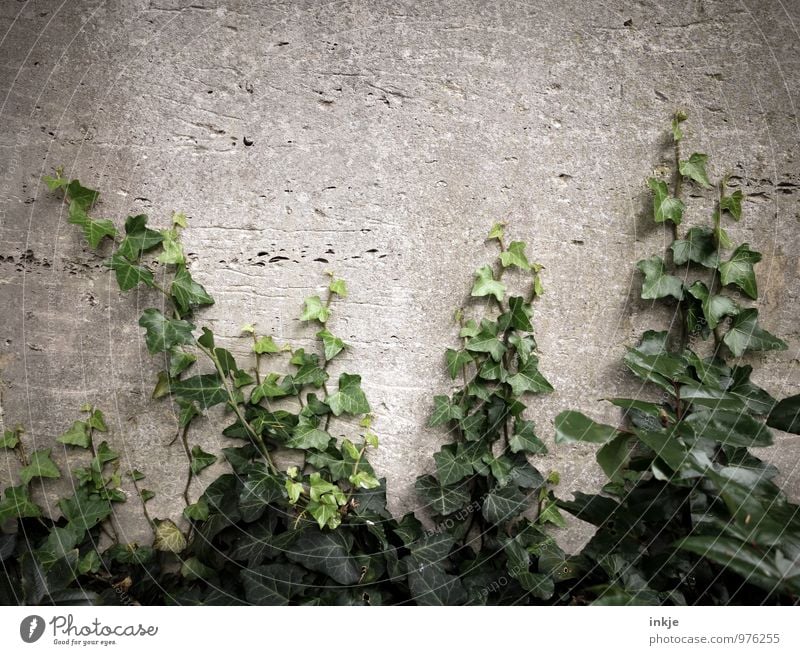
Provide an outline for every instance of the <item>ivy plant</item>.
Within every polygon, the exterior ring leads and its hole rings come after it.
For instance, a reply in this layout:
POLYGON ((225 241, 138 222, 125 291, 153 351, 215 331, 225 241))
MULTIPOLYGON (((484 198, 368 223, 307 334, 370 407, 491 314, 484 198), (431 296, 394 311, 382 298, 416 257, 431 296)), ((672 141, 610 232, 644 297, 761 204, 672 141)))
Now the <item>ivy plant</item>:
POLYGON ((796 603, 800 592, 800 507, 788 501, 775 482, 776 469, 756 456, 752 450, 773 444, 773 428, 800 434, 798 395, 778 402, 750 379, 753 369, 740 358, 751 351, 785 350, 787 345, 760 325, 755 267, 762 256, 747 243, 734 244, 726 229, 727 222, 742 219, 742 189, 730 190, 728 176, 712 182, 706 153, 682 154, 684 113, 678 112, 671 123, 674 158, 671 184, 656 177, 647 181, 653 195, 653 220, 667 225, 673 238, 666 257, 655 255, 636 264, 643 275, 641 298, 666 303, 676 311, 672 331, 647 331, 623 358, 627 369, 654 391, 642 397, 605 399, 622 410, 621 425, 603 425, 576 411, 562 412, 555 421, 556 443, 587 442, 600 445, 596 460, 609 479, 601 494, 576 493, 573 501, 558 501, 559 506, 597 527, 597 533, 574 561, 585 572, 570 592, 577 601, 598 604, 665 604, 796 603), (691 197, 710 195, 715 203, 709 222, 684 229, 689 209, 681 193, 685 185, 693 186, 691 197))

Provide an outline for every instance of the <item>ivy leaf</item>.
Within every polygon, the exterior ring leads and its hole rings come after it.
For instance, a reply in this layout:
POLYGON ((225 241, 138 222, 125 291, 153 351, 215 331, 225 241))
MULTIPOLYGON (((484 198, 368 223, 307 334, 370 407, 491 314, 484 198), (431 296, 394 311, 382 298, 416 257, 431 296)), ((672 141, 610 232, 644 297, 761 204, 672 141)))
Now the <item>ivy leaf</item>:
POLYGON ((67 193, 71 202, 73 202, 83 210, 88 211, 97 200, 100 195, 98 191, 82 186, 77 179, 71 181, 67 186, 67 193))
POLYGON ((330 292, 337 295, 342 298, 347 297, 347 289, 346 285, 345 280, 342 279, 332 278, 330 282, 329 287, 330 292))
MULTIPOLYGON (((514 266, 527 271, 532 269, 525 253, 526 243, 519 241, 512 241, 509 245, 507 249, 500 254, 501 265, 505 268, 514 266)), ((500 301, 502 298, 498 298, 500 301)))
POLYGON ((773 442, 773 437, 769 429, 762 423, 743 412, 718 409, 693 411, 685 420, 694 430, 697 435, 727 445, 749 448, 770 446, 773 442))
POLYGON ((30 518, 42 516, 42 510, 30 499, 28 486, 24 484, 14 487, 10 487, 6 488, 0 501, 0 525, 10 518, 30 518))
POLYGON ((209 508, 207 502, 202 498, 197 501, 197 502, 187 506, 184 510, 183 513, 186 518, 190 520, 205 521, 209 515, 209 508))
POLYGON ((683 265, 690 261, 709 268, 716 268, 719 264, 719 257, 712 229, 705 227, 692 227, 687 233, 685 240, 675 240, 670 246, 673 252, 673 262, 677 265, 683 265))
POLYGON ((758 311, 752 308, 743 310, 734 318, 729 330, 722 339, 735 356, 739 357, 746 351, 787 350, 787 344, 781 340, 760 327, 757 321, 758 311))
POLYGON ((271 354, 279 352, 279 349, 271 336, 261 336, 254 342, 253 351, 258 354, 271 354))
POLYGON ((511 520, 520 514, 525 508, 526 494, 513 485, 493 489, 485 498, 482 505, 482 516, 489 522, 493 524, 500 524, 511 520))
POLYGON ((242 488, 239 498, 239 508, 242 514, 242 519, 247 522, 251 522, 260 518, 268 506, 287 497, 284 485, 280 479, 265 469, 261 469, 249 474, 242 488))
POLYGON ((286 557, 312 571, 316 571, 328 576, 338 583, 344 585, 356 585, 361 577, 361 571, 356 559, 350 553, 351 547, 342 531, 325 532, 315 531, 305 531, 286 553, 286 557))
POLYGON ((634 441, 632 435, 623 434, 619 434, 603 445, 598 451, 596 455, 596 460, 609 479, 614 480, 620 480, 622 477, 622 473, 629 460, 634 441))
POLYGON ((655 222, 662 223, 668 220, 677 225, 681 224, 684 208, 684 204, 680 199, 670 196, 667 184, 663 181, 655 178, 650 178, 646 181, 653 193, 653 209, 655 222))
POLYGON ((509 440, 509 446, 512 453, 522 452, 532 454, 546 454, 547 450, 546 446, 536 435, 534 431, 535 427, 532 421, 518 419, 515 421, 513 434, 509 440))
POLYGON ((65 178, 61 177, 60 173, 56 171, 56 176, 54 177, 46 175, 42 178, 48 188, 50 192, 65 188, 69 185, 69 180, 65 178))
POLYGON ((197 356, 179 349, 174 349, 170 352, 169 367, 169 376, 174 378, 184 371, 197 360, 197 356))
POLYGON ((738 188, 731 196, 723 196, 720 200, 720 210, 723 212, 728 212, 734 220, 739 221, 741 218, 741 204, 743 197, 743 192, 738 188))
POLYGON ((57 438, 57 442, 82 448, 89 448, 90 444, 89 424, 83 421, 75 421, 67 431, 57 438))
POLYGON ((317 522, 320 530, 327 527, 334 531, 341 523, 341 515, 338 510, 337 506, 323 502, 312 500, 306 505, 306 510, 317 522))
POLYGON ((504 352, 508 349, 497 336, 496 332, 488 329, 486 325, 482 325, 480 332, 476 335, 468 339, 465 347, 468 351, 488 353, 494 361, 500 361, 504 352))
POLYGON ((324 355, 326 360, 330 361, 345 348, 345 344, 342 339, 334 336, 331 332, 326 329, 320 331, 315 335, 322 340, 324 348, 324 355))
POLYGON ((525 392, 538 393, 548 393, 554 391, 551 385, 538 370, 538 358, 534 355, 530 355, 515 375, 508 378, 507 382, 511 387, 514 395, 518 396, 525 392))
POLYGON ((286 447, 306 450, 314 448, 321 451, 325 451, 330 443, 331 435, 326 431, 318 427, 316 423, 302 417, 300 421, 293 431, 291 439, 286 443, 286 447))
POLYGON ((762 259, 761 254, 755 251, 751 251, 748 243, 742 243, 733 253, 729 260, 720 264, 719 268, 721 279, 723 285, 733 284, 738 287, 753 299, 757 299, 757 285, 753 265, 762 259))
POLYGON ((612 426, 598 423, 576 411, 563 411, 555 418, 555 443, 567 443, 578 442, 604 444, 615 438, 620 434, 618 430, 612 426))
POLYGON ((195 343, 191 332, 196 328, 193 324, 184 320, 166 318, 158 309, 149 308, 145 310, 139 320, 138 325, 146 329, 145 340, 150 354, 169 351, 175 347, 195 343))
POLYGON ((23 483, 27 484, 35 477, 56 479, 61 477, 60 471, 50 457, 51 449, 47 448, 36 451, 30 456, 29 465, 24 467, 20 470, 20 476, 23 483))
POLYGON ((501 241, 504 235, 505 223, 502 222, 498 222, 493 224, 486 238, 488 240, 496 240, 501 241))
POLYGON ((452 419, 463 419, 463 411, 460 406, 452 402, 448 396, 440 395, 434 396, 434 408, 428 423, 429 427, 433 427, 448 422, 452 419))
POLYGON ((214 300, 207 292, 203 286, 194 281, 187 269, 181 263, 178 267, 170 289, 170 293, 176 303, 180 314, 186 314, 190 308, 194 307, 214 304, 214 300))
POLYGON ((271 373, 263 379, 260 385, 256 386, 253 390, 251 394, 250 402, 254 404, 258 404, 262 398, 281 398, 290 394, 285 387, 278 383, 279 374, 275 373, 271 373))
POLYGON ((471 296, 476 297, 481 297, 491 295, 495 297, 498 302, 502 302, 506 289, 505 285, 498 281, 494 280, 493 272, 490 266, 484 265, 475 272, 475 281, 471 292, 471 296))
POLYGON ((101 432, 107 432, 108 428, 105 422, 103 413, 98 409, 89 406, 82 407, 82 411, 88 411, 89 415, 87 422, 90 427, 101 432))
POLYGON ((415 486, 416 491, 429 505, 434 512, 440 515, 448 515, 460 509, 470 502, 470 494, 465 485, 442 486, 436 478, 430 475, 418 477, 415 486))
POLYGON ((88 530, 109 516, 112 512, 110 501, 96 496, 90 496, 88 491, 83 488, 79 488, 72 497, 62 499, 57 503, 64 517, 75 526, 84 530, 88 530))
POLYGON ((147 502, 152 499, 156 496, 155 492, 147 489, 140 489, 140 496, 143 502, 147 502))
POLYGON ((115 276, 119 287, 121 291, 126 291, 135 288, 138 284, 143 283, 147 286, 152 288, 154 285, 154 277, 152 272, 146 268, 132 263, 118 253, 115 253, 107 263, 108 267, 115 272, 115 276))
POLYGON ((163 250, 156 260, 160 263, 180 265, 185 264, 185 257, 182 246, 179 239, 179 235, 176 229, 168 229, 160 231, 162 238, 162 246, 163 250))
POLYGON ((687 120, 687 115, 683 111, 679 111, 674 114, 671 124, 672 133, 674 142, 677 143, 683 139, 683 133, 681 127, 680 128, 681 123, 687 120))
POLYGON ((155 519, 155 536, 153 546, 156 551, 168 552, 177 554, 182 552, 187 544, 186 538, 174 522, 168 519, 164 520, 155 519))
POLYGON ((5 448, 12 449, 16 447, 19 442, 18 436, 20 434, 17 430, 5 430, 3 434, 0 438, 0 448, 5 448))
POLYGON ((319 296, 312 296, 305 299, 305 307, 300 319, 302 321, 310 321, 315 320, 323 324, 330 318, 330 309, 323 304, 319 296))
POLYGON ((471 463, 458 453, 456 444, 450 444, 442 447, 440 451, 433 455, 437 468, 437 476, 441 485, 447 486, 459 481, 466 477, 471 475, 473 471, 471 463))
POLYGON ((527 332, 534 331, 531 322, 532 310, 531 305, 525 301, 522 297, 509 297, 509 310, 511 326, 515 329, 527 332))
POLYGON ((474 359, 470 353, 464 350, 460 350, 458 351, 448 348, 446 352, 446 358, 447 368, 451 379, 455 379, 457 376, 465 366, 474 361, 474 359))
POLYGON ((416 561, 412 556, 403 561, 409 562, 408 585, 414 602, 421 606, 451 606, 463 604, 467 599, 467 594, 459 577, 446 573, 440 564, 428 564, 416 561))
POLYGON ((92 219, 86 213, 74 200, 70 205, 69 212, 69 222, 82 227, 86 239, 92 249, 96 249, 104 238, 108 237, 113 238, 117 235, 117 231, 112 221, 105 219, 92 219))
POLYGON ((199 445, 194 445, 191 451, 191 461, 190 466, 192 474, 196 475, 206 468, 217 462, 217 457, 210 453, 205 452, 199 445))
POLYGON ((146 227, 148 218, 145 214, 134 216, 130 216, 126 219, 125 226, 126 235, 117 249, 117 253, 128 260, 133 262, 138 260, 144 252, 148 251, 157 246, 163 241, 163 237, 160 232, 146 227))
POLYGON ((180 380, 173 380, 170 384, 170 390, 179 398, 184 401, 196 401, 205 409, 230 400, 221 378, 216 374, 204 374, 180 380))
POLYGON ((369 413, 370 409, 367 399, 361 388, 361 376, 344 373, 339 377, 339 390, 326 398, 326 402, 335 416, 339 416, 344 413, 355 415, 369 413))
POLYGON ((796 395, 785 398, 777 403, 771 411, 767 419, 767 425, 777 429, 795 434, 800 434, 800 395, 796 395))
POLYGON ((707 154, 693 153, 688 160, 681 160, 679 163, 679 170, 682 175, 693 180, 705 188, 712 188, 706 170, 706 163, 708 158, 707 154))
POLYGON ((687 290, 691 295, 701 301, 703 313, 709 329, 713 330, 724 316, 735 316, 739 310, 733 300, 726 296, 718 295, 711 295, 707 287, 703 282, 697 281, 690 287, 687 290))
POLYGON ((658 299, 672 296, 678 300, 682 300, 683 296, 682 283, 680 279, 674 276, 666 274, 663 260, 657 256, 637 262, 636 266, 645 276, 642 288, 641 299, 658 299))
POLYGON ((302 583, 306 572, 301 568, 292 564, 274 563, 241 570, 240 576, 244 587, 246 601, 252 605, 267 606, 285 606, 296 596, 300 596, 306 588, 302 583))

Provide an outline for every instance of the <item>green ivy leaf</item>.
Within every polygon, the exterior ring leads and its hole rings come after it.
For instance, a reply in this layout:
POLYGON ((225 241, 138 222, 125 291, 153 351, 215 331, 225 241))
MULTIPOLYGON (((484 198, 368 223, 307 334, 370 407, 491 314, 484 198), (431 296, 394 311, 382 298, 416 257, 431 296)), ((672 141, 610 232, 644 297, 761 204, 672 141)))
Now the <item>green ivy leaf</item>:
POLYGON ((683 265, 690 261, 709 268, 716 268, 719 264, 719 257, 713 231, 706 227, 692 227, 687 233, 685 240, 675 240, 670 246, 673 252, 673 262, 677 265, 683 265))
POLYGON ((83 186, 76 178, 66 186, 69 199, 85 211, 88 211, 98 199, 100 195, 98 191, 83 186))
POLYGON ((193 324, 184 320, 166 318, 158 309, 151 308, 144 310, 139 320, 138 325, 146 329, 145 340, 150 354, 169 351, 177 346, 195 343, 191 332, 196 328, 193 324))
POLYGON ((506 224, 502 222, 498 222, 493 224, 487 236, 487 240, 496 240, 500 241, 503 239, 505 226, 506 224))
POLYGON ((777 429, 795 434, 800 434, 800 394, 785 398, 776 404, 769 414, 767 421, 767 425, 777 429))
POLYGON ((554 391, 551 385, 538 370, 538 358, 534 355, 530 355, 523 365, 519 368, 517 373, 509 377, 507 382, 511 387, 514 395, 519 396, 524 392, 539 393, 548 393, 554 391))
POLYGON ((447 368, 451 379, 455 379, 465 366, 474 361, 474 358, 467 352, 463 350, 458 351, 448 348, 446 352, 446 358, 447 368))
POLYGON ((292 438, 286 443, 286 447, 306 450, 311 449, 316 449, 320 451, 326 451, 332 437, 328 432, 318 427, 317 421, 313 421, 301 416, 300 421, 293 431, 292 438))
POLYGON ((214 300, 207 292, 203 286, 194 281, 189 272, 182 263, 178 267, 169 292, 174 299, 180 314, 186 314, 191 308, 199 306, 214 305, 214 300))
POLYGON ((90 444, 89 425, 83 421, 75 421, 67 431, 57 438, 57 441, 62 444, 71 445, 82 448, 89 448, 90 444))
POLYGON ((687 115, 683 111, 679 111, 674 114, 671 125, 672 133, 674 142, 677 143, 683 139, 683 133, 681 127, 681 123, 687 120, 687 115))
POLYGON ((279 374, 275 373, 271 373, 263 379, 260 385, 256 386, 253 390, 251 394, 250 402, 254 404, 258 403, 264 398, 280 398, 285 397, 290 394, 286 387, 278 383, 279 374))
POLYGON ((136 265, 132 263, 118 253, 114 253, 106 265, 115 272, 115 276, 119 287, 121 291, 127 291, 134 288, 142 283, 151 288, 154 286, 154 277, 152 272, 145 267, 136 265))
POLYGON ((217 457, 210 453, 205 452, 199 445, 194 445, 191 451, 191 462, 190 466, 192 474, 196 475, 206 468, 217 462, 217 457))
POLYGON ((175 378, 192 365, 197 360, 197 356, 195 355, 176 348, 170 352, 169 365, 169 376, 175 378))
POLYGON ((140 496, 143 502, 147 502, 152 499, 156 496, 155 492, 147 489, 140 489, 140 496))
POLYGON ((243 486, 239 498, 239 508, 242 514, 242 519, 247 522, 251 522, 260 518, 270 505, 285 498, 286 492, 282 480, 265 469, 250 472, 243 486))
POLYGON ((563 411, 555 418, 555 443, 562 443, 583 442, 587 443, 604 444, 617 437, 621 433, 615 428, 608 425, 597 423, 580 412, 574 411, 563 411))
POLYGON ((353 415, 369 413, 370 409, 369 404, 365 395, 361 388, 361 376, 344 373, 339 377, 339 390, 326 398, 326 402, 335 416, 339 416, 344 413, 353 415))
POLYGON ((59 189, 63 189, 67 187, 69 183, 68 179, 61 177, 60 173, 56 172, 56 176, 54 177, 45 175, 42 179, 45 183, 50 191, 55 191, 59 189))
POLYGON ((700 153, 693 153, 688 160, 681 160, 679 164, 679 170, 682 175, 691 179, 705 188, 712 188, 707 174, 706 167, 708 156, 700 153))
POLYGON ((621 480, 623 471, 629 460, 634 441, 632 435, 620 434, 605 443, 598 451, 596 455, 596 460, 606 475, 612 480, 621 480))
POLYGON ((313 296, 305 299, 305 307, 300 319, 302 321, 310 321, 315 320, 323 324, 330 318, 330 310, 327 306, 323 304, 319 296, 313 296))
POLYGON ((134 216, 130 216, 126 219, 125 226, 126 235, 117 249, 117 253, 124 258, 132 262, 138 261, 142 254, 161 244, 163 237, 160 232, 146 227, 148 218, 145 214, 134 216))
POLYGON ((547 454, 547 449, 544 443, 536 436, 534 423, 532 421, 517 419, 514 424, 514 430, 512 435, 509 440, 509 447, 512 453, 522 452, 532 454, 547 454))
POLYGON ((254 342, 253 351, 258 354, 271 354, 279 352, 279 348, 275 343, 272 336, 261 336, 254 342))
POLYGON ((750 250, 749 244, 743 242, 733 253, 728 261, 720 264, 719 269, 721 280, 723 285, 733 284, 738 287, 752 299, 758 299, 757 284, 753 266, 763 258, 760 253, 750 250))
POLYGON ((339 297, 343 298, 347 296, 347 289, 345 281, 341 279, 332 278, 329 285, 329 291, 334 294, 338 295, 339 297))
POLYGON ((51 449, 36 450, 30 457, 30 462, 28 466, 23 467, 20 471, 20 476, 24 484, 27 484, 35 477, 56 479, 61 477, 60 471, 50 457, 51 449))
POLYGON ((173 380, 170 384, 170 390, 180 399, 184 401, 196 401, 202 408, 206 409, 215 405, 228 401, 228 395, 221 378, 216 374, 204 374, 180 380, 173 380))
POLYGON ((701 301, 703 313, 709 329, 714 330, 724 316, 735 316, 739 310, 733 300, 726 296, 718 295, 711 295, 707 287, 703 282, 697 281, 690 287, 687 290, 692 296, 701 301))
POLYGON ((409 562, 408 585, 414 602, 421 606, 451 606, 463 604, 468 598, 462 582, 457 576, 446 573, 442 566, 438 564, 428 564, 418 561, 413 557, 408 557, 405 561, 409 562))
POLYGON ((550 523, 558 527, 563 528, 567 527, 566 521, 560 512, 556 503, 552 501, 548 501, 543 506, 538 516, 539 523, 543 524, 550 523))
POLYGON ((42 512, 38 505, 33 502, 30 497, 27 485, 23 484, 15 487, 10 487, 6 488, 0 501, 0 525, 10 518, 32 518, 41 516, 42 512))
POLYGON ((458 451, 457 444, 450 444, 442 447, 440 451, 434 454, 437 470, 437 476, 441 485, 447 486, 459 481, 466 477, 471 475, 473 471, 471 463, 462 455, 458 451))
POLYGON ((13 449, 18 445, 19 441, 18 436, 19 432, 15 430, 10 430, 6 429, 3 433, 2 437, 0 437, 0 448, 4 448, 13 449))
POLYGON ((694 429, 696 435, 728 445, 748 448, 770 446, 773 442, 773 437, 770 431, 763 423, 740 411, 735 411, 720 409, 703 409, 692 412, 684 421, 694 429))
POLYGON ((514 329, 529 332, 533 331, 531 320, 533 311, 531 305, 525 301, 522 297, 515 297, 513 296, 509 298, 509 312, 511 325, 514 329))
POLYGON ((663 298, 671 296, 681 301, 683 297, 682 283, 680 279, 674 276, 666 274, 663 260, 656 255, 651 258, 637 262, 636 266, 645 276, 642 288, 641 298, 650 300, 663 298))
POLYGON ((506 289, 505 285, 498 281, 494 280, 493 272, 490 266, 484 265, 475 272, 475 281, 471 292, 471 296, 476 297, 481 297, 491 295, 495 297, 498 302, 502 302, 506 289))
POLYGON ((334 336, 329 330, 325 329, 320 331, 315 335, 322 340, 324 348, 324 355, 326 360, 330 361, 343 350, 346 346, 342 339, 334 336))
MULTIPOLYGON (((531 270, 531 266, 525 253, 526 243, 519 241, 512 241, 509 245, 507 249, 500 254, 501 265, 505 268, 513 266, 526 271, 531 270)), ((502 301, 502 298, 497 299, 502 301)))
POLYGON ((465 346, 468 351, 488 353, 494 361, 500 361, 507 348, 497 336, 496 330, 490 328, 488 322, 484 321, 478 334, 468 339, 465 346))
POLYGON ((69 213, 69 222, 82 227, 86 239, 92 249, 96 249, 104 238, 108 237, 113 238, 117 235, 117 231, 112 221, 105 219, 91 219, 82 208, 74 201, 70 204, 69 213))
POLYGON ((190 520, 203 521, 207 520, 209 515, 209 508, 207 502, 201 497, 197 502, 187 506, 184 510, 183 513, 186 518, 190 520))
POLYGON ((442 486, 435 477, 428 475, 417 478, 415 488, 417 492, 429 505, 434 512, 440 515, 448 515, 460 509, 470 502, 470 494, 465 485, 442 486))
POLYGON ((741 206, 743 195, 741 190, 737 189, 731 196, 723 196, 720 200, 720 211, 729 213, 734 220, 739 221, 741 218, 741 206))
POLYGON ((493 489, 485 498, 482 505, 482 514, 485 520, 493 524, 499 524, 507 522, 515 518, 524 510, 527 497, 525 493, 513 485, 493 489))
POLYGON ((163 239, 161 244, 163 249, 157 259, 158 263, 180 265, 185 264, 185 257, 182 246, 180 242, 177 230, 175 228, 159 231, 163 239))
POLYGON ((241 570, 240 574, 245 592, 245 597, 248 603, 259 606, 284 606, 289 604, 294 598, 302 595, 306 588, 302 583, 306 572, 301 568, 292 564, 274 563, 241 570))
POLYGON ((175 523, 168 519, 164 520, 155 519, 155 536, 153 546, 154 550, 177 554, 182 552, 186 546, 187 542, 185 537, 175 523))
POLYGON ((653 209, 655 222, 662 223, 668 220, 677 225, 681 224, 684 208, 684 204, 680 199, 670 196, 667 184, 663 181, 652 177, 647 180, 648 185, 653 193, 653 209))
POLYGON ((287 558, 303 566, 307 569, 321 573, 329 577, 339 584, 346 585, 356 585, 361 578, 361 570, 355 557, 350 554, 351 548, 350 544, 342 531, 325 532, 315 531, 305 531, 286 553, 287 558))
POLYGON ((758 311, 754 309, 744 309, 734 318, 730 328, 723 338, 724 342, 735 356, 739 357, 746 351, 786 350, 788 346, 785 342, 759 327, 757 320, 758 311))
POLYGON ((463 419, 463 409, 457 404, 453 403, 448 396, 440 395, 434 396, 434 408, 428 424, 431 428, 441 424, 446 423, 453 419, 463 419))
POLYGON ((64 517, 71 523, 80 529, 88 530, 108 517, 112 512, 112 507, 108 500, 92 495, 85 488, 79 488, 72 497, 62 499, 57 503, 64 517))

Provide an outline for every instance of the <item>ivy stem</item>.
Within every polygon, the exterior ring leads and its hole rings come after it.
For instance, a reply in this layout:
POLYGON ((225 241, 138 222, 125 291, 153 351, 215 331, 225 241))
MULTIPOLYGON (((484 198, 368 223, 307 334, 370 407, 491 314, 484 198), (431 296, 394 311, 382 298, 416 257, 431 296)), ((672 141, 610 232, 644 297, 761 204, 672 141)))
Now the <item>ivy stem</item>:
MULTIPOLYGON (((328 286, 327 295, 325 303, 325 308, 328 309, 332 303, 334 294, 328 286)), ((326 416, 324 427, 324 429, 327 433, 331 421, 332 413, 329 412, 326 416)), ((323 355, 324 363, 322 367, 322 371, 326 371, 329 361, 324 354, 324 343, 323 346, 323 355)), ((327 399, 329 395, 327 384, 324 380, 323 382, 322 389, 327 399)), ((326 326, 323 323, 323 328, 326 326)), ((301 404, 302 406, 302 399, 301 404)))
MULTIPOLYGON (((680 171, 681 153, 680 140, 673 137, 674 147, 674 163, 675 169, 673 187, 673 197, 679 201, 682 189, 683 176, 680 171)), ((679 334, 679 351, 683 351, 687 344, 688 338, 688 333, 686 323, 687 318, 683 300, 678 300, 677 311, 676 310, 679 334)), ((679 239, 678 224, 673 221, 670 221, 673 242, 679 239)))
POLYGON ((229 399, 229 403, 241 424, 249 434, 253 442, 259 450, 267 463, 269 469, 272 474, 277 474, 277 470, 270 455, 261 435, 257 433, 246 419, 240 408, 226 376, 218 359, 213 352, 198 342, 197 346, 211 361, 215 367, 229 399))
MULTIPOLYGON (((254 370, 257 384, 259 385, 261 384, 260 371, 260 362, 261 354, 254 350, 255 354, 255 368, 254 370)), ((257 338, 254 331, 252 332, 252 336, 254 347, 257 343, 257 338)))
MULTIPOLYGON (((713 237, 718 251, 719 249, 719 235, 721 224, 721 219, 723 200, 726 186, 725 177, 719 183, 717 189, 718 191, 716 212, 714 214, 714 228, 713 237)), ((721 289, 722 285, 719 270, 719 261, 712 271, 711 278, 709 285, 709 296, 712 296, 717 288, 721 289)), ((713 328, 714 348, 714 354, 717 355, 722 345, 721 325, 719 323, 713 328)))

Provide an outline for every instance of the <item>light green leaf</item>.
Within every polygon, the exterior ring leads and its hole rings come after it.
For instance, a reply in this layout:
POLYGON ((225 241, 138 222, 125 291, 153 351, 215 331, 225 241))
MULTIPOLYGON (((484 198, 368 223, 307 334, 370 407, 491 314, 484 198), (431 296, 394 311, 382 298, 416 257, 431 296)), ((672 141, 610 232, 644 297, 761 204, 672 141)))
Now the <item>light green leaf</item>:
POLYGON ((719 257, 712 229, 705 227, 693 227, 687 233, 685 240, 675 240, 670 246, 673 252, 673 262, 677 265, 683 265, 690 261, 709 268, 716 268, 719 263, 719 257))
POLYGON ((189 272, 182 263, 178 267, 170 289, 171 295, 175 301, 180 313, 185 314, 193 307, 208 305, 214 305, 214 300, 207 292, 204 287, 193 280, 189 272))
POLYGON ((434 408, 428 424, 431 428, 441 424, 446 423, 452 419, 459 419, 463 418, 463 411, 460 406, 452 402, 448 396, 442 395, 438 395, 434 397, 434 408))
POLYGON ((474 359, 470 353, 464 350, 457 351, 448 348, 446 352, 446 358, 447 368, 450 375, 451 379, 455 379, 457 376, 466 365, 474 361, 474 359))
POLYGON ((6 488, 0 501, 0 525, 10 518, 27 518, 38 517, 42 515, 41 509, 30 499, 29 492, 27 485, 23 484, 15 487, 10 487, 6 488))
POLYGON ((183 551, 187 544, 185 537, 175 523, 170 520, 161 520, 155 519, 155 536, 153 546, 155 550, 177 554, 183 551))
POLYGON ((90 444, 89 425, 83 421, 75 421, 68 430, 56 439, 59 443, 76 446, 82 448, 89 448, 90 444))
POLYGON ((699 153, 693 153, 688 160, 682 160, 679 164, 679 170, 682 175, 693 180, 705 188, 711 188, 711 184, 708 177, 706 170, 707 155, 699 153))
POLYGON ((19 431, 15 430, 10 430, 6 429, 3 434, 0 438, 0 448, 5 448, 12 449, 16 447, 19 442, 19 431))
POLYGON ((720 201, 720 210, 723 212, 728 212, 734 220, 739 221, 741 218, 741 205, 743 197, 743 192, 738 188, 731 196, 723 196, 720 201))
POLYGON ((279 349, 271 336, 261 336, 254 342, 253 351, 258 354, 271 354, 279 352, 279 349))
POLYGON ((786 350, 788 346, 785 342, 759 327, 757 319, 758 313, 757 309, 744 309, 734 318, 730 328, 723 338, 724 342, 735 356, 739 357, 746 351, 786 350))
POLYGON ((29 465, 24 467, 20 471, 20 477, 25 485, 35 477, 56 479, 61 477, 61 474, 55 463, 50 459, 51 449, 47 448, 36 451, 30 456, 29 465))
POLYGON ((327 306, 323 304, 319 296, 312 296, 305 299, 305 307, 300 319, 303 321, 310 321, 315 320, 323 324, 330 318, 330 310, 327 306))
POLYGON ((761 261, 762 257, 760 253, 750 250, 749 244, 743 242, 733 253, 729 260, 720 264, 719 268, 721 279, 723 285, 733 284, 741 289, 752 299, 756 299, 758 295, 757 286, 753 265, 761 261))
POLYGON ((514 266, 527 271, 532 269, 525 253, 526 243, 519 241, 512 241, 506 250, 500 254, 501 265, 505 268, 514 266))
POLYGON ((645 275, 645 279, 643 283, 641 297, 643 299, 658 299, 671 296, 680 301, 683 297, 682 283, 680 279, 674 276, 666 274, 664 264, 661 258, 656 255, 651 258, 637 262, 636 266, 645 275))
POLYGON ((63 498, 57 503, 64 517, 75 526, 87 530, 108 517, 112 512, 110 501, 94 496, 90 496, 86 489, 79 488, 71 498, 63 498))
POLYGON ((146 329, 145 340, 150 354, 169 351, 177 346, 195 343, 191 332, 196 327, 191 323, 184 320, 166 318, 158 309, 149 308, 144 311, 138 322, 140 326, 146 329))
POLYGON ((663 181, 655 178, 650 178, 646 181, 653 193, 653 209, 655 222, 662 223, 668 220, 677 225, 681 224, 684 208, 684 204, 680 199, 670 196, 667 184, 663 181))
POLYGON ((531 354, 519 369, 517 373, 508 378, 507 382, 512 388, 513 393, 518 396, 525 392, 538 393, 548 393, 553 391, 553 387, 550 384, 538 370, 538 358, 531 354))
POLYGON ((505 285, 498 281, 494 280, 493 272, 490 266, 485 265, 475 272, 475 281, 471 292, 471 296, 476 297, 481 297, 491 295, 495 297, 498 302, 502 302, 506 289, 505 285))
POLYGON ((335 416, 339 416, 344 413, 356 415, 369 413, 370 409, 369 404, 365 395, 361 388, 361 377, 358 375, 351 375, 344 372, 339 379, 339 390, 326 398, 326 402, 335 416))
POLYGON ((493 224, 487 236, 487 240, 496 240, 500 241, 503 239, 505 226, 506 224, 503 222, 498 222, 493 224))
POLYGON ((324 355, 326 360, 330 361, 346 347, 346 345, 343 340, 335 336, 329 331, 327 329, 323 329, 316 334, 317 338, 322 340, 324 348, 324 355))
POLYGON ((69 183, 68 179, 64 178, 57 172, 55 177, 45 175, 42 179, 45 183, 50 191, 54 191, 59 189, 66 188, 69 183))
POLYGON ((604 444, 617 437, 620 433, 617 429, 609 425, 601 424, 594 421, 577 411, 563 411, 555 418, 555 443, 563 443, 580 442, 600 444, 604 444))
POLYGON ((172 222, 173 226, 185 228, 188 226, 188 222, 187 217, 184 212, 173 212, 172 217, 172 222))
POLYGON ((687 120, 687 115, 682 111, 677 111, 674 115, 672 121, 671 126, 673 137, 674 142, 677 143, 683 139, 683 133, 681 127, 681 123, 687 120))
POLYGON ((362 470, 350 476, 349 481, 355 488, 366 489, 372 489, 380 487, 380 481, 371 473, 362 470))
POLYGON ((180 242, 177 230, 173 229, 162 230, 160 233, 163 239, 162 244, 163 251, 158 255, 157 262, 164 264, 185 264, 185 257, 182 246, 180 242))
POLYGON ((343 298, 347 296, 347 289, 345 281, 341 279, 332 278, 329 287, 330 292, 339 296, 343 298))
POLYGON ((191 462, 190 467, 193 474, 196 475, 206 468, 217 462, 217 457, 210 453, 205 452, 199 445, 194 445, 191 451, 191 462))

